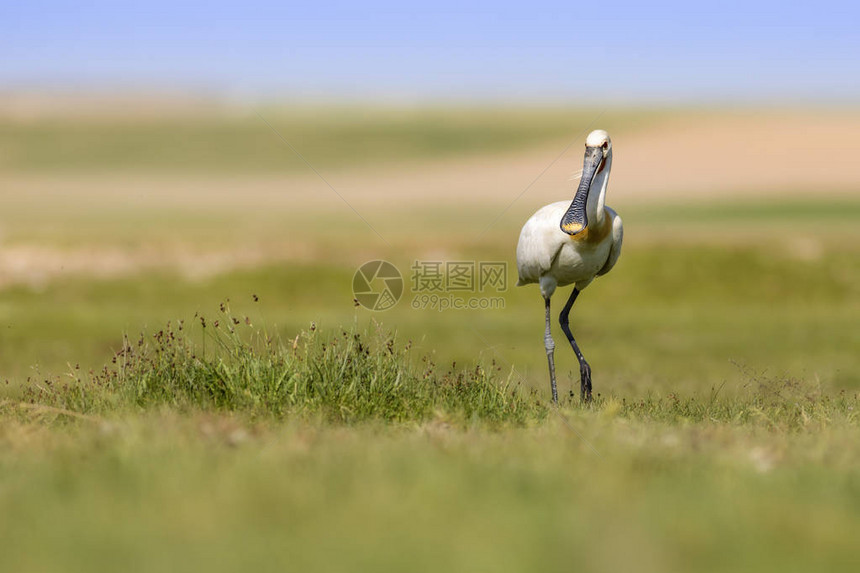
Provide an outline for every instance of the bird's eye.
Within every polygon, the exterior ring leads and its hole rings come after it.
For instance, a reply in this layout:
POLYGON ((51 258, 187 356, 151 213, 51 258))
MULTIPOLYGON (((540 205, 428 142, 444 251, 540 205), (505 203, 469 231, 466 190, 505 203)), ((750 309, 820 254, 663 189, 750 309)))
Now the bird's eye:
POLYGON ((609 142, 604 142, 602 146, 602 147, 604 150, 608 149, 609 144, 607 143, 609 142))

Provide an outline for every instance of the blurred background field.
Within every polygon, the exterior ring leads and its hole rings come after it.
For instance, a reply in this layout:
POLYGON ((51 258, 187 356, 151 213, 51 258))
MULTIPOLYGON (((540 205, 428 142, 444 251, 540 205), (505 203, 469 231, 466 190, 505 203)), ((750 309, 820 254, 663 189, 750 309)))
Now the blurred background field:
MULTIPOLYGON (((545 392, 541 302, 535 288, 516 288, 514 252, 519 226, 539 205, 570 197, 583 134, 597 124, 612 131, 618 157, 607 200, 626 220, 624 261, 612 275, 598 281, 576 308, 574 323, 598 373, 599 391, 632 395, 653 391, 707 392, 714 386, 743 387, 749 370, 811 379, 833 390, 858 388, 858 284, 857 245, 860 172, 851 154, 860 135, 860 114, 795 110, 583 110, 530 107, 485 109, 421 107, 388 110, 368 107, 223 109, 210 102, 205 116, 185 120, 174 110, 123 116, 54 108, 23 119, 8 109, 0 134, 4 154, 0 260, 3 375, 15 387, 28 376, 62 372, 72 363, 96 368, 115 351, 121 333, 159 327, 165 320, 210 314, 228 297, 240 311, 290 337, 313 321, 333 329, 376 320, 435 354, 440 363, 498 360, 515 366, 529 385, 545 392), (376 315, 353 305, 350 277, 363 262, 379 258, 394 261, 409 282, 413 261, 502 261, 508 264, 503 310, 414 310, 409 287, 398 307, 376 315), (802 138, 784 139, 783 132, 815 133, 829 157, 829 170, 812 169, 797 157, 808 143, 802 138), (742 123, 746 139, 739 142, 725 135, 742 123)), ((577 374, 573 356, 561 349, 565 385, 577 374)))

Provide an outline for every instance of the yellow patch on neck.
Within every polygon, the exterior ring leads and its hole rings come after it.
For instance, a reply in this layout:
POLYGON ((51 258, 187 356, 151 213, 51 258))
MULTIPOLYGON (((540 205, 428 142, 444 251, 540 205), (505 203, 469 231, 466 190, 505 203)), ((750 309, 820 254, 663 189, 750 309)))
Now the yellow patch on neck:
MULTIPOLYGON (((580 242, 595 243, 599 243, 608 236, 611 230, 611 219, 608 212, 604 209, 604 215, 602 223, 599 228, 596 228, 594 223, 590 223, 586 228, 577 234, 570 236, 570 240, 580 242)), ((575 226, 581 229, 582 225, 576 224, 575 226)), ((566 225, 565 230, 567 230, 566 225)))

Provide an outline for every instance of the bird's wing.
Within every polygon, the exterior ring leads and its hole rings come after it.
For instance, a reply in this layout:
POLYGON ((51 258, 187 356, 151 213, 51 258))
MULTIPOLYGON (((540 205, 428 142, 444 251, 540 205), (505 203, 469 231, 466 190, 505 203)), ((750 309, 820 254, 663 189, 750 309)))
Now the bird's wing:
POLYGON ((606 274, 613 268, 620 256, 623 239, 623 230, 622 219, 612 209, 606 208, 612 219, 612 242, 607 260, 605 264, 597 274, 599 276, 606 274))
POLYGON ((563 243, 567 236, 560 231, 559 222, 563 213, 567 206, 567 202, 558 202, 544 207, 537 211, 526 223, 521 232, 517 248, 517 263, 519 275, 518 285, 538 282, 541 276, 551 268, 553 260, 557 257, 563 243))

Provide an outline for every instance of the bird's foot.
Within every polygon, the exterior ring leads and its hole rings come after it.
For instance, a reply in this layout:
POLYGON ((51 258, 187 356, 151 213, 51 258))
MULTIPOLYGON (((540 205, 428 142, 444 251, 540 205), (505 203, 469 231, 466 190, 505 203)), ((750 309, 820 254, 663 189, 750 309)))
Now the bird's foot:
POLYGON ((582 360, 580 363, 581 387, 581 401, 588 403, 592 401, 592 392, 591 369, 586 361, 582 360))

